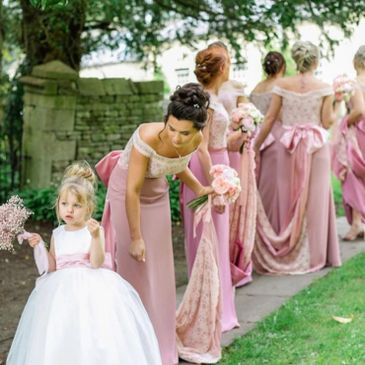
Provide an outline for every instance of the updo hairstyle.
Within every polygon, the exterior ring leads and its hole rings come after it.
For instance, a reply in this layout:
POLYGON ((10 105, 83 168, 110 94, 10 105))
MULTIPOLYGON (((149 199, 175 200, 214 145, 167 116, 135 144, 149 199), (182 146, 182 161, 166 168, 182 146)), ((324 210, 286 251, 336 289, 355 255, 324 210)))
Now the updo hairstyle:
POLYGON ((209 85, 214 78, 219 74, 221 68, 227 61, 227 51, 222 47, 218 47, 212 46, 208 48, 198 52, 195 60, 196 66, 194 72, 199 82, 204 86, 209 85))
POLYGON ((303 73, 309 71, 315 64, 319 62, 320 55, 319 48, 312 43, 308 41, 297 41, 293 46, 291 52, 292 57, 296 63, 298 72, 303 73))
POLYGON ((58 190, 58 194, 55 207, 58 221, 60 222, 61 219, 59 213, 59 202, 62 196, 66 193, 70 193, 74 194, 81 205, 86 205, 88 210, 88 218, 90 218, 95 208, 95 199, 96 181, 97 181, 95 173, 86 161, 79 162, 76 162, 67 167, 64 174, 61 184, 58 190))
POLYGON ((365 68, 365 45, 361 45, 355 54, 353 61, 354 66, 356 70, 364 70, 365 68))
POLYGON ((268 52, 263 61, 263 69, 267 76, 274 76, 279 73, 282 69, 286 67, 286 62, 282 54, 278 52, 274 51, 269 51, 271 52, 268 52))
POLYGON ((204 91, 201 85, 197 83, 188 83, 182 86, 178 86, 174 93, 170 97, 170 102, 167 108, 167 113, 165 117, 165 124, 167 121, 169 116, 171 115, 179 120, 188 120, 192 122, 194 127, 198 130, 203 129, 206 123, 209 105, 209 99, 210 97, 208 93, 204 91))

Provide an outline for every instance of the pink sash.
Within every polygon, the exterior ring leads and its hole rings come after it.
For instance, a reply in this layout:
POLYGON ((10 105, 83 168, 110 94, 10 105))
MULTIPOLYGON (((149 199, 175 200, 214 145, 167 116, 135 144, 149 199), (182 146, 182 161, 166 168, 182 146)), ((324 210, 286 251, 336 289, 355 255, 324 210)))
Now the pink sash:
POLYGON ((255 170, 254 152, 252 146, 252 140, 244 145, 240 160, 239 176, 241 183, 241 191, 240 196, 233 205, 230 212, 230 257, 232 284, 240 286, 251 281, 252 267, 251 257, 254 244, 256 228, 256 218, 257 206, 255 170))
MULTIPOLYGON (((104 228, 105 236, 105 266, 115 271, 115 264, 114 260, 115 252, 115 235, 111 220, 111 209, 110 204, 106 201, 105 205, 101 224, 104 228)), ((96 172, 106 187, 108 187, 110 177, 113 170, 116 166, 120 158, 123 151, 121 150, 116 150, 110 152, 95 165, 96 172)))
MULTIPOLYGON (((291 199, 291 208, 288 215, 288 220, 286 224, 280 232, 276 233, 272 227, 266 214, 259 194, 257 194, 258 210, 256 241, 253 255, 257 271, 265 273, 266 261, 273 260, 271 257, 287 257, 286 262, 288 273, 300 273, 308 271, 308 264, 305 257, 304 248, 300 246, 303 237, 304 221, 305 214, 308 196, 310 175, 312 158, 313 154, 324 146, 328 138, 328 132, 319 126, 310 124, 292 126, 290 127, 284 127, 285 131, 281 137, 280 141, 293 157, 292 164, 293 188, 291 199), (295 262, 295 257, 301 257, 300 261, 295 262), (292 258, 288 257, 293 254, 292 258)), ((277 272, 270 271, 272 274, 277 272)))
POLYGON ((198 209, 194 217, 194 231, 199 223, 202 221, 203 225, 201 238, 192 270, 190 280, 187 287, 182 301, 176 313, 176 329, 177 345, 179 357, 187 361, 197 363, 213 363, 218 362, 221 357, 221 349, 220 345, 221 335, 221 299, 219 273, 216 250, 218 246, 217 238, 211 214, 211 198, 209 197, 208 203, 198 209))

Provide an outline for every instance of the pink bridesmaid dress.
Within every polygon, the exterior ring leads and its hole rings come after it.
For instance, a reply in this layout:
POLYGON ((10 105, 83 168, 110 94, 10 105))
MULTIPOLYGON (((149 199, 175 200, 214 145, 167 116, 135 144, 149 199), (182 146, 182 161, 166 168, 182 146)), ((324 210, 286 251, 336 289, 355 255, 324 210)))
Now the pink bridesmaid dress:
MULTIPOLYGON (((252 281, 252 262, 251 258, 254 241, 256 213, 256 187, 254 175, 254 163, 252 151, 248 148, 248 144, 246 144, 246 149, 242 152, 244 153, 229 151, 229 158, 230 166, 238 172, 241 180, 242 192, 240 197, 234 204, 230 205, 230 256, 232 283, 237 287, 242 286, 252 281)), ((238 106, 238 98, 244 96, 244 85, 238 81, 229 80, 223 84, 219 90, 218 96, 227 111, 229 116, 231 116, 232 110, 238 106)))
MULTIPOLYGON (((220 283, 222 302, 222 311, 221 326, 223 332, 239 326, 237 318, 234 300, 234 288, 231 281, 230 263, 229 254, 229 210, 227 209, 223 214, 218 214, 213 209, 212 214, 213 220, 217 235, 219 247, 217 251, 220 283)), ((226 136, 228 128, 229 120, 228 114, 224 107, 219 101, 216 95, 211 94, 210 107, 214 111, 210 126, 209 145, 209 151, 213 165, 218 164, 222 164, 229 165, 226 136)), ((185 207, 183 208, 183 219, 185 238, 185 248, 189 277, 190 277, 198 246, 202 232, 202 225, 198 224, 195 236, 193 226, 194 216, 193 211, 185 207)), ((189 166, 192 172, 203 185, 208 185, 197 153, 195 152, 192 157, 189 166)), ((181 199, 184 207, 191 200, 195 198, 194 194, 187 186, 183 185, 181 191, 181 199)))
MULTIPOLYGON (((218 97, 220 101, 224 106, 228 113, 229 118, 230 117, 232 110, 238 106, 238 97, 245 96, 244 89, 244 85, 237 81, 233 80, 229 80, 221 85, 218 93, 218 97)), ((228 154, 229 156, 230 166, 238 170, 240 163, 240 152, 235 152, 229 151, 228 154)))
MULTIPOLYGON (((342 170, 346 170, 345 180, 342 183, 342 194, 346 217, 349 224, 352 224, 352 213, 353 209, 357 211, 361 214, 363 223, 365 222, 365 118, 354 125, 350 126, 347 125, 347 115, 341 122, 337 133, 337 137, 333 149, 333 169, 338 178, 342 170)), ((364 96, 365 98, 365 85, 359 84, 364 96)))
POLYGON ((257 230, 253 258, 255 270, 263 274, 301 274, 318 270, 326 266, 341 266, 339 247, 336 229, 335 212, 330 179, 330 154, 328 142, 328 133, 321 125, 321 109, 324 97, 332 93, 331 88, 324 88, 301 94, 274 86, 273 92, 282 98, 281 122, 276 122, 271 132, 275 141, 268 145, 261 156, 258 178, 258 209, 257 230))
POLYGON ((108 188, 103 219, 102 223, 109 239, 107 245, 115 257, 116 271, 136 289, 145 307, 153 325, 159 344, 163 365, 178 364, 176 341, 176 297, 171 225, 168 186, 165 176, 175 174, 184 170, 192 154, 178 158, 169 158, 159 155, 147 144, 140 137, 138 128, 129 141, 112 171, 108 183, 108 188), (141 210, 141 228, 146 247, 146 262, 139 262, 132 258, 128 252, 131 241, 125 206, 126 183, 127 179, 129 158, 132 147, 150 159, 140 198, 141 210))

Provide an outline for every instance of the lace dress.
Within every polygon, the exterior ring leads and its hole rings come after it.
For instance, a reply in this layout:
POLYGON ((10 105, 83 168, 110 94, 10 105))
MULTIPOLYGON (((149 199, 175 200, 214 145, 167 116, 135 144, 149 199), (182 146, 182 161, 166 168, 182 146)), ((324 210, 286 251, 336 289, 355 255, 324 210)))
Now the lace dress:
MULTIPOLYGON (((339 179, 341 175, 346 176, 342 182, 342 193, 343 203, 347 220, 352 225, 352 213, 354 209, 361 214, 363 223, 365 220, 365 117, 354 125, 350 126, 347 123, 348 115, 346 115, 340 123, 336 135, 334 144, 332 147, 332 167, 334 172, 339 179)), ((361 90, 365 98, 365 85, 358 83, 357 87, 361 90)), ((351 113, 351 100, 348 106, 351 113)))
POLYGON ((108 182, 108 188, 102 224, 106 232, 111 249, 115 253, 116 271, 137 290, 153 324, 159 344, 163 365, 177 364, 178 360, 176 344, 176 297, 171 225, 168 185, 165 176, 183 171, 187 166, 191 155, 175 158, 168 158, 160 155, 141 139, 138 128, 132 136, 111 172, 108 182), (128 222, 125 207, 125 198, 129 159, 133 147, 149 159, 145 180, 140 195, 141 232, 146 246, 146 262, 138 262, 129 255, 128 250, 131 242, 128 222))
POLYGON ((329 87, 300 94, 275 86, 272 92, 282 97, 281 123, 276 123, 276 128, 272 131, 276 142, 265 151, 271 157, 261 162, 258 184, 258 211, 257 230, 253 257, 255 269, 262 274, 299 274, 318 270, 327 265, 337 266, 341 265, 335 218, 335 212, 330 179, 330 160, 328 140, 328 133, 321 125, 321 110, 324 97, 333 93, 329 87))
MULTIPOLYGON (((217 234, 219 245, 217 254, 218 256, 218 261, 221 291, 222 295, 222 330, 226 331, 238 326, 238 322, 235 309, 234 298, 234 289, 232 285, 231 278, 229 252, 229 212, 227 208, 224 214, 218 214, 213 209, 212 214, 215 229, 217 234)), ((213 164, 224 164, 229 165, 228 153, 226 148, 227 144, 227 134, 229 122, 228 113, 216 95, 211 95, 210 108, 214 111, 210 122, 208 147, 210 156, 213 164)), ((194 236, 194 213, 189 209, 183 208, 183 218, 185 238, 185 248, 189 277, 191 274, 202 232, 202 224, 198 225, 194 236)), ((197 153, 194 153, 190 162, 189 167, 193 173, 204 186, 208 185, 197 153)), ((194 193, 186 186, 182 186, 181 198, 184 206, 194 198, 194 193)))

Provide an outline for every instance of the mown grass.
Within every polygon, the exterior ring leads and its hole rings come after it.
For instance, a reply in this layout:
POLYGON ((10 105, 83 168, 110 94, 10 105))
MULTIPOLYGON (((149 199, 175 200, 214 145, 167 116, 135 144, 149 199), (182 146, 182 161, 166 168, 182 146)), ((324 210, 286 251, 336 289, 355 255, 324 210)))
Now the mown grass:
POLYGON ((342 193, 341 184, 339 180, 333 175, 332 174, 332 179, 331 177, 333 191, 335 204, 336 208, 336 215, 337 217, 344 216, 344 210, 342 200, 342 193))
POLYGON ((349 261, 340 268, 334 270, 325 277, 316 281, 309 287, 292 298, 278 310, 258 324, 256 328, 243 337, 235 341, 229 348, 225 350, 220 365, 360 365, 365 364, 365 252, 349 261), (353 322, 346 324, 341 324, 332 319, 332 315, 346 317, 353 316, 353 322))

